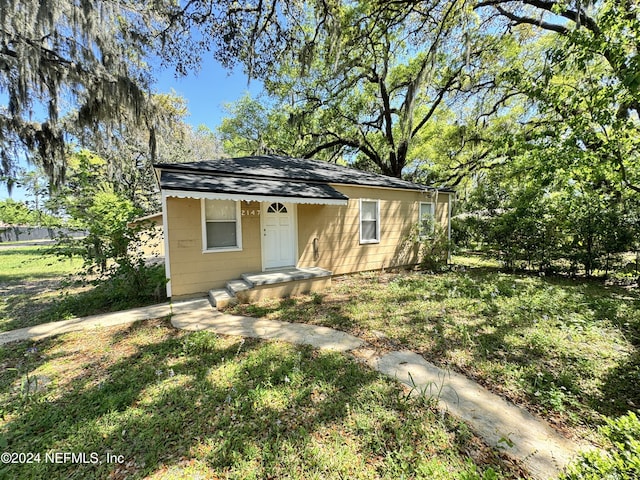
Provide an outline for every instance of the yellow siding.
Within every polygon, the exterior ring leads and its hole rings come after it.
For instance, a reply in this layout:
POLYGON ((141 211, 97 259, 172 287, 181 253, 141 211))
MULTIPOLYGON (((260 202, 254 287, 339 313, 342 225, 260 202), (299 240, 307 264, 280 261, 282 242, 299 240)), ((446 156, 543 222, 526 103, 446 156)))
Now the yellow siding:
POLYGON ((335 274, 340 274, 414 264, 417 260, 417 248, 407 241, 412 227, 418 222, 419 202, 432 202, 437 205, 435 210, 436 220, 446 228, 448 212, 448 194, 438 193, 437 204, 435 195, 431 197, 420 192, 335 185, 333 186, 349 198, 348 206, 302 205, 298 206, 299 246, 299 266, 317 266, 330 270, 335 274), (380 243, 360 244, 359 218, 360 199, 380 199, 380 243), (314 239, 317 239, 317 257, 314 247, 314 239))
POLYGON ((133 242, 130 246, 130 254, 135 255, 140 255, 145 258, 162 257, 165 255, 164 248, 164 238, 162 225, 163 219, 161 212, 156 214, 137 219, 127 224, 128 227, 138 229, 138 241, 133 242))
MULTIPOLYGON (((442 193, 431 195, 413 191, 333 185, 338 190, 350 198, 347 206, 337 206, 301 204, 297 206, 298 267, 318 266, 339 274, 407 265, 416 263, 417 248, 407 241, 410 230, 418 222, 419 202, 431 202, 436 204, 435 215, 438 222, 447 229, 448 203, 448 194, 442 193), (380 199, 380 242, 373 244, 359 244, 359 208, 361 199, 380 199), (314 250, 314 239, 317 239, 317 257, 314 250)), ((177 296, 205 292, 213 288, 222 288, 227 281, 239 278, 242 273, 260 271, 262 267, 260 224, 260 215, 242 215, 242 251, 203 253, 200 200, 168 197, 167 202, 167 215, 172 295, 177 296)), ((261 210, 258 202, 242 202, 241 210, 255 212, 261 210)))
MULTIPOLYGON (((242 251, 226 252, 211 252, 203 253, 202 236, 201 203, 200 199, 189 199, 168 197, 167 202, 167 226, 169 238, 169 253, 172 296, 178 296, 204 292, 214 288, 224 287, 226 281, 238 278, 244 273, 261 270, 260 230, 260 216, 242 216, 242 251)), ((242 202, 241 208, 243 211, 260 209, 258 202, 242 202)))
POLYGON ((140 255, 145 258, 162 257, 164 256, 164 240, 162 226, 155 223, 149 225, 138 234, 139 241, 134 243, 130 253, 140 255))

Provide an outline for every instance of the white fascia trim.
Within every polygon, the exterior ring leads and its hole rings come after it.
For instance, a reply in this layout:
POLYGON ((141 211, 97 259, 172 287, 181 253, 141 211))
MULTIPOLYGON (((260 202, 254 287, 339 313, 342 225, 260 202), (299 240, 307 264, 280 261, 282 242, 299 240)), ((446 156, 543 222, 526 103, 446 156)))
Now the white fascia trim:
POLYGON ((171 283, 171 269, 170 267, 171 263, 170 259, 169 242, 168 220, 167 203, 167 198, 163 193, 162 198, 162 211, 163 231, 163 235, 165 259, 165 276, 167 280, 166 286, 166 290, 167 298, 171 298, 172 294, 171 283))
POLYGON ((284 197, 261 195, 231 194, 212 192, 205 192, 174 190, 163 190, 163 197, 189 198, 198 199, 223 200, 246 201, 291 203, 292 204, 312 204, 331 205, 346 206, 349 200, 333 199, 325 199, 305 197, 284 197))
POLYGON ((141 217, 135 219, 132 221, 139 222, 140 222, 152 219, 156 217, 158 217, 162 215, 162 212, 158 212, 151 214, 141 217))

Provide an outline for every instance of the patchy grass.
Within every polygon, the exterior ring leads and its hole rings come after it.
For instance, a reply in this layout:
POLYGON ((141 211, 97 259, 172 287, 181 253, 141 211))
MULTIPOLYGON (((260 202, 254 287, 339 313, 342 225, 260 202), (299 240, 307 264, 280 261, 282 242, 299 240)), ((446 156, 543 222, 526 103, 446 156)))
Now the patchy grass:
MULTIPOLYGON (((132 291, 116 279, 97 282, 96 276, 80 276, 83 264, 80 258, 62 258, 48 254, 49 246, 4 249, 0 249, 0 325, 0 331, 6 331, 40 324, 48 322, 120 310, 156 303, 164 299, 164 290, 156 292, 132 291)), ((146 274, 164 278, 162 267, 152 267, 146 270, 146 274)))
POLYGON ((495 258, 479 253, 472 251, 468 251, 461 255, 451 255, 451 263, 456 266, 459 266, 475 268, 492 268, 497 269, 502 266, 502 262, 501 262, 495 258))
POLYGON ((74 287, 72 280, 82 267, 82 261, 78 259, 64 259, 48 254, 49 246, 34 246, 30 247, 0 248, 0 332, 33 325, 46 321, 46 312, 55 305, 61 294, 67 291, 79 292, 82 288, 74 287))
POLYGON ((328 292, 234 307, 234 313, 323 325, 347 331, 366 340, 381 349, 411 349, 443 367, 450 367, 478 381, 498 393, 544 416, 561 429, 577 435, 589 435, 605 416, 617 416, 640 407, 640 299, 637 291, 605 286, 601 283, 524 275, 505 274, 489 268, 473 268, 462 271, 433 275, 416 273, 384 274, 370 273, 337 278, 328 292))
POLYGON ((0 478, 154 478, 400 478, 469 479, 492 478, 519 478, 521 470, 514 464, 502 462, 499 453, 484 446, 465 425, 436 411, 426 399, 409 399, 397 383, 337 353, 320 353, 310 348, 217 336, 208 332, 190 333, 175 330, 165 321, 159 320, 62 336, 35 343, 22 342, 0 348, 0 441, 1 451, 40 454, 41 463, 0 465, 0 478), (46 453, 84 453, 88 463, 45 463, 46 453), (107 454, 117 461, 106 463, 107 454))
POLYGON ((82 259, 75 259, 61 258, 47 253, 51 247, 41 246, 33 246, 29 247, 17 247, 0 249, 0 285, 14 285, 36 280, 53 279, 79 272, 82 266, 82 259))

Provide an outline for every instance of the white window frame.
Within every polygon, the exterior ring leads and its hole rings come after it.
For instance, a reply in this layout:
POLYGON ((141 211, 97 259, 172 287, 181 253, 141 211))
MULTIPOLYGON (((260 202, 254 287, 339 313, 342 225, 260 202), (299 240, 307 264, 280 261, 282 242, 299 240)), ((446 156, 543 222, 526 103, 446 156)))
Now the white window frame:
MULTIPOLYGON (((201 218, 202 240, 202 253, 214 253, 225 252, 242 251, 242 228, 241 205, 241 201, 235 201, 236 211, 236 246, 224 247, 207 248, 207 223, 209 223, 206 218, 206 203, 207 199, 201 198, 201 218)), ((211 201, 218 201, 216 200, 208 200, 211 201)))
POLYGON ((359 204, 359 230, 360 244, 376 244, 380 243, 380 225, 381 221, 380 216, 380 199, 362 199, 361 197, 359 204), (362 217, 363 207, 363 202, 371 203, 375 203, 376 207, 376 239, 363 239, 362 217))
POLYGON ((433 237, 435 229, 435 206, 434 202, 419 202, 418 214, 419 236, 421 238, 429 238, 433 237), (431 216, 433 221, 432 224, 432 228, 430 232, 424 232, 422 228, 422 217, 421 210, 423 205, 430 205, 431 216))

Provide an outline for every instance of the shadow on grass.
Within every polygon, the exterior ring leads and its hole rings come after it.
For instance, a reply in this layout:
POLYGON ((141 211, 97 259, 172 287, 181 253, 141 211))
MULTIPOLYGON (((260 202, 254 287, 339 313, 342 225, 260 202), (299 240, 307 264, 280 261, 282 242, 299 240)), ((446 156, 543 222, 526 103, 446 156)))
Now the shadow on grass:
MULTIPOLYGON (((541 406, 543 411, 559 413, 573 418, 575 422, 599 423, 601 419, 591 416, 590 410, 609 416, 619 416, 640 408, 640 300, 637 293, 613 286, 605 286, 603 281, 598 279, 570 279, 558 276, 538 278, 529 274, 508 275, 496 273, 494 269, 472 269, 465 274, 474 281, 465 286, 465 279, 460 280, 456 294, 469 300, 480 300, 482 307, 477 316, 479 323, 456 330, 454 317, 444 327, 441 319, 435 323, 438 334, 433 347, 422 353, 442 358, 448 351, 463 346, 472 354, 469 362, 472 366, 491 363, 509 374, 519 375, 519 383, 532 404, 541 406), (629 353, 618 361, 614 369, 597 371, 603 358, 619 353, 620 347, 613 338, 603 351, 591 352, 586 343, 588 338, 606 335, 606 329, 617 329, 621 339, 629 340, 632 345, 629 353), (530 279, 535 285, 528 287, 519 286, 517 281, 530 279), (585 380, 592 384, 601 383, 603 387, 584 389, 585 380), (489 295, 485 295, 487 284, 493 285, 489 295), (598 375, 597 382, 590 382, 598 375)), ((501 378, 493 378, 494 386, 502 387, 501 378)))
MULTIPOLYGON (((70 383, 70 389, 56 399, 36 398, 26 406, 8 413, 10 418, 2 432, 7 451, 24 452, 97 452, 102 460, 107 453, 124 456, 125 463, 0 465, 0 473, 12 478, 136 478, 151 474, 165 465, 171 465, 194 456, 194 449, 215 471, 226 472, 245 463, 255 463, 237 474, 242 476, 251 471, 258 478, 284 475, 292 448, 303 456, 293 468, 303 468, 314 463, 304 458, 306 446, 319 431, 343 420, 363 397, 371 395, 372 385, 379 380, 378 375, 336 354, 320 354, 308 348, 296 348, 246 339, 221 347, 215 336, 206 332, 188 335, 176 331, 160 342, 137 347, 132 353, 105 367, 103 358, 93 358, 84 365, 81 374, 70 383)), ((56 338, 37 343, 42 363, 50 350, 56 346, 56 338)), ((118 342, 142 332, 135 323, 118 337, 118 342)), ((11 382, 4 381, 0 385, 5 392, 11 382)))
POLYGON ((275 314, 278 320, 287 322, 316 324, 338 329, 346 330, 355 325, 353 320, 348 314, 344 313, 347 305, 352 304, 353 300, 348 299, 342 300, 325 300, 320 297, 309 296, 307 300, 305 297, 288 298, 263 302, 259 304, 241 304, 231 308, 230 312, 237 314, 254 317, 268 317, 275 314))
POLYGON ((633 411, 637 414, 640 414, 640 318, 633 322, 629 322, 622 325, 626 337, 629 338, 634 347, 634 350, 625 361, 620 363, 617 367, 610 371, 605 380, 602 389, 602 396, 599 401, 603 413, 610 416, 619 416, 624 414, 629 410, 633 411))
POLYGON ((347 331, 376 345, 379 340, 372 334, 375 329, 386 335, 387 347, 412 349, 429 360, 444 365, 449 365, 519 403, 525 402, 541 413, 560 414, 575 424, 600 423, 599 414, 617 416, 639 406, 640 385, 638 353, 640 349, 640 301, 638 293, 614 286, 605 286, 601 280, 500 273, 497 268, 486 267, 436 275, 409 274, 386 277, 372 274, 365 278, 353 277, 334 283, 332 290, 318 305, 311 296, 301 296, 286 301, 240 307, 244 314, 319 324, 347 331), (452 355, 462 355, 459 365, 452 355), (616 359, 603 364, 606 358, 616 359), (590 343, 598 341, 596 349, 590 343))
MULTIPOLYGON (((9 295, 5 301, 5 320, 0 321, 0 331, 8 331, 40 324, 105 313, 113 312, 160 303, 166 300, 164 289, 147 290, 125 289, 114 284, 111 280, 107 279, 89 287, 82 291, 69 291, 65 287, 60 291, 34 301, 33 295, 43 293, 35 289, 21 289, 19 294, 9 295)), ((51 283, 46 286, 55 288, 55 283, 51 283)))

